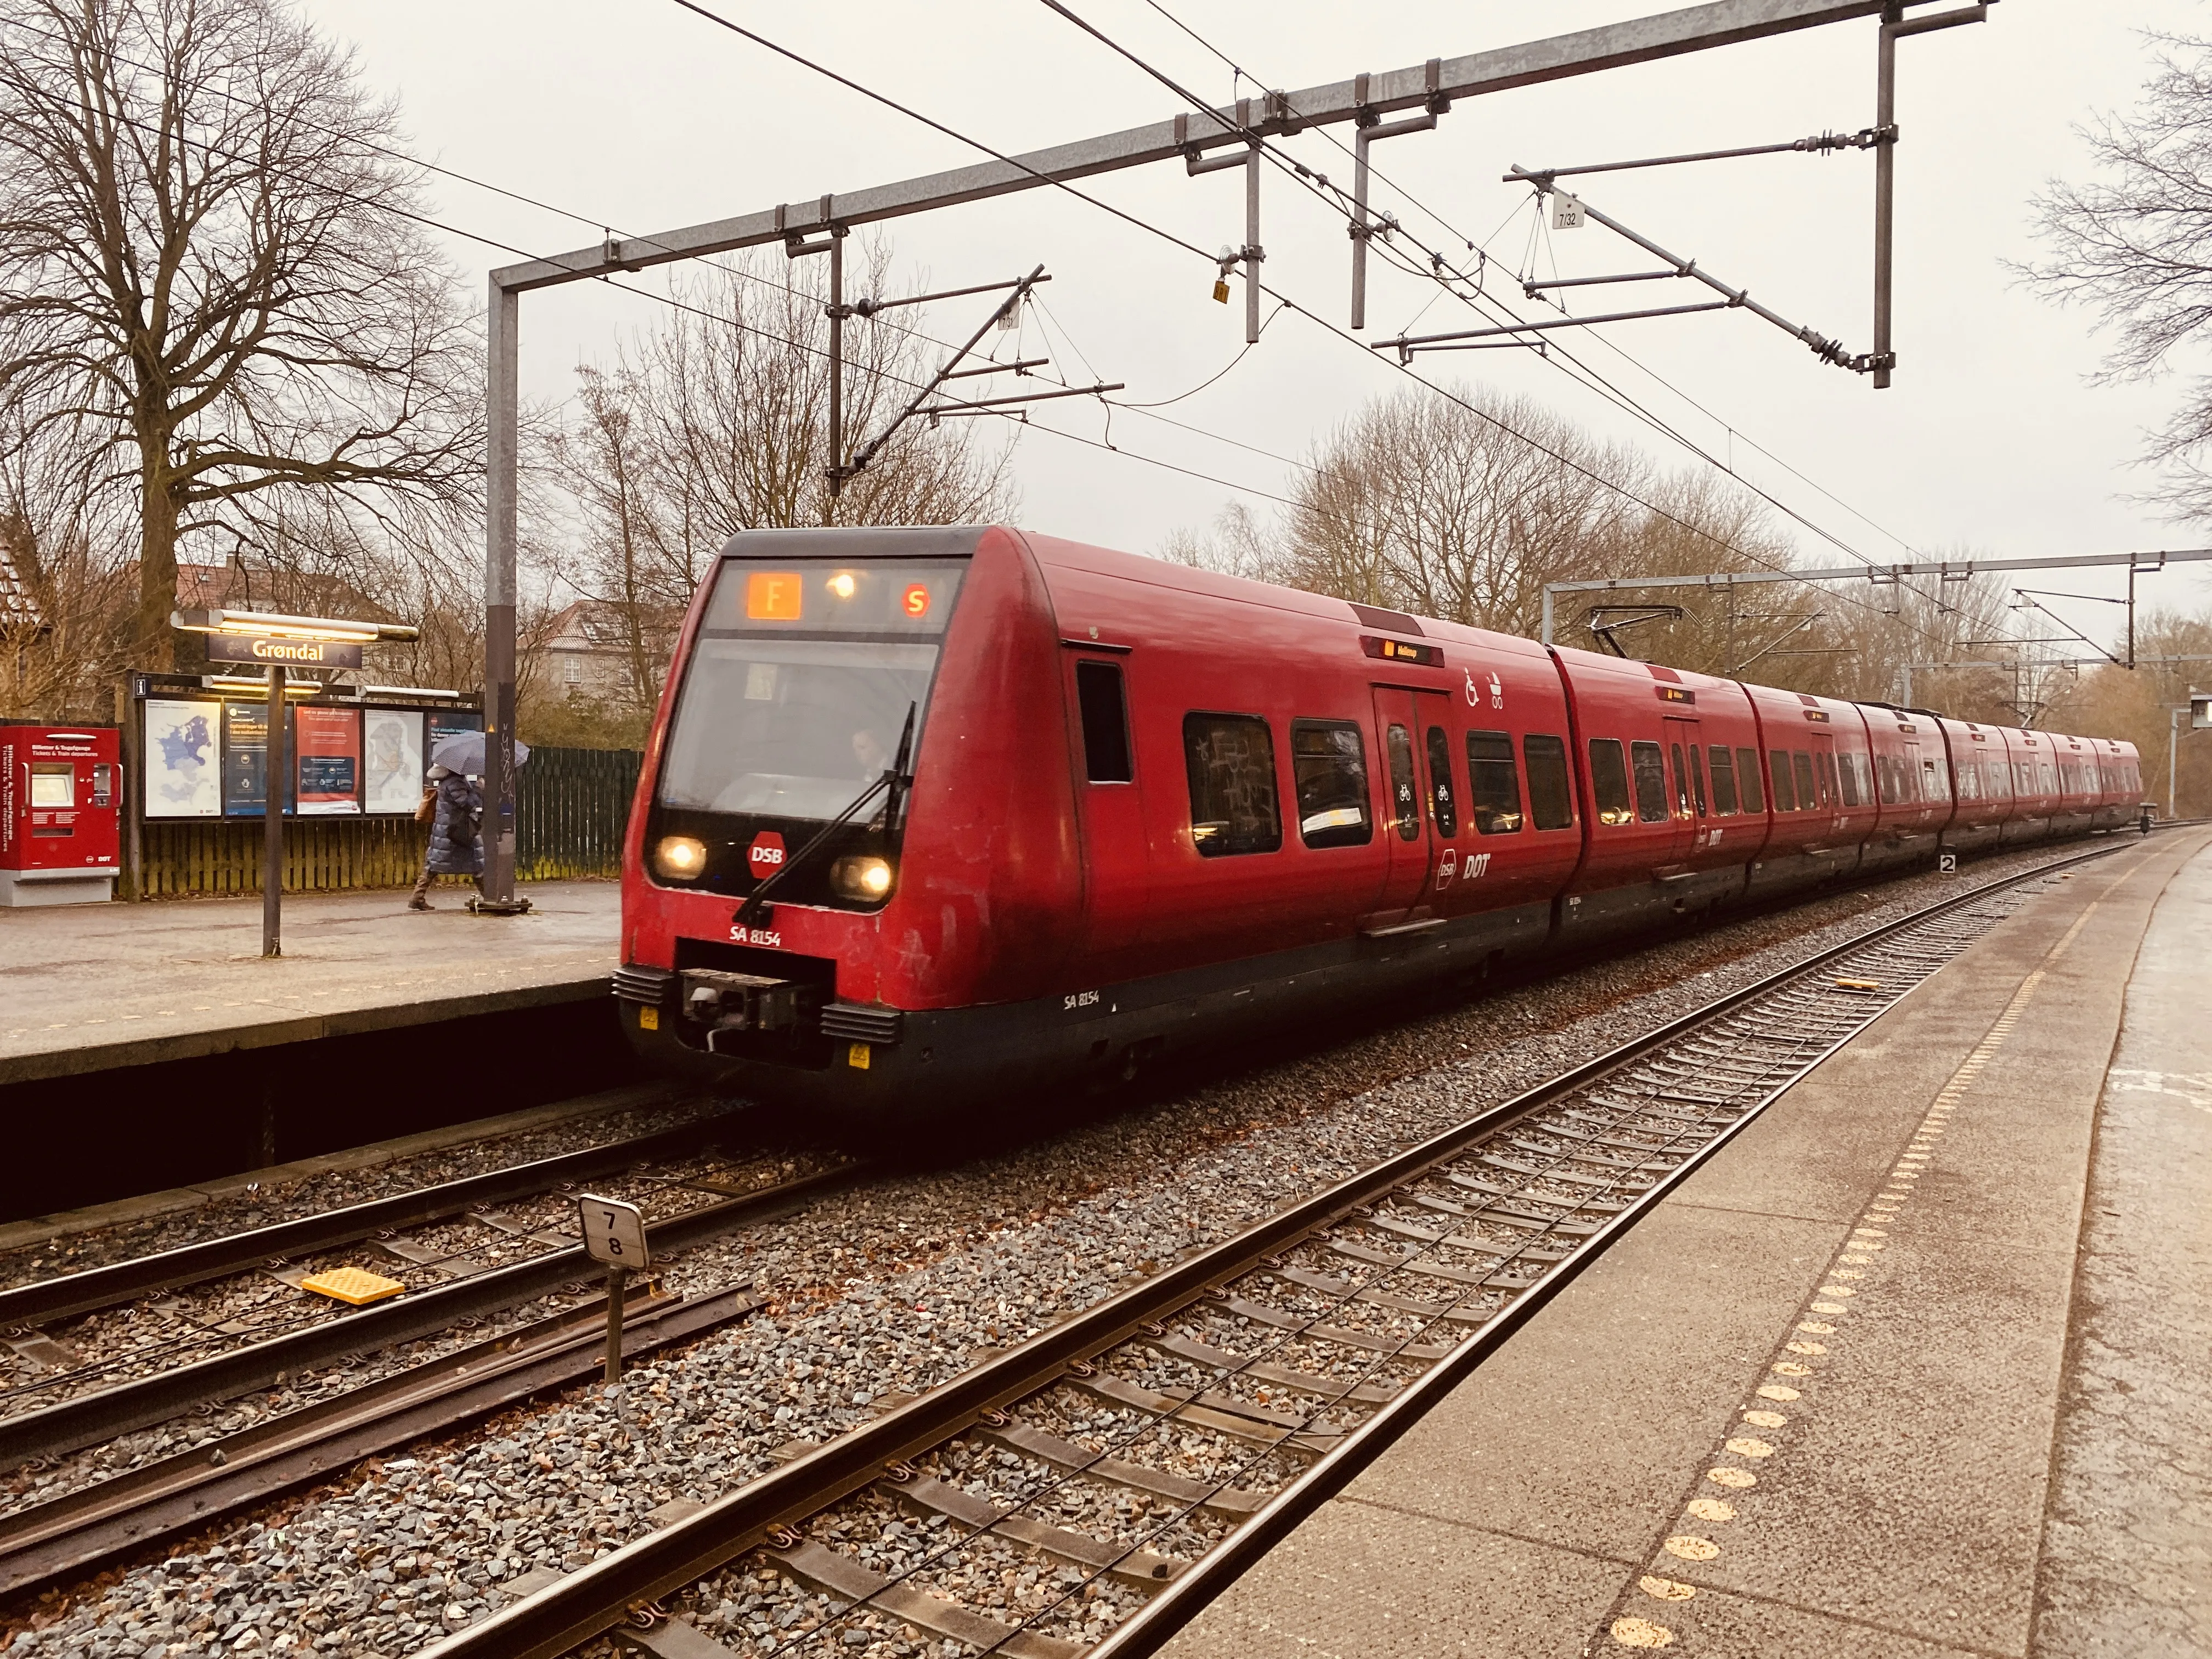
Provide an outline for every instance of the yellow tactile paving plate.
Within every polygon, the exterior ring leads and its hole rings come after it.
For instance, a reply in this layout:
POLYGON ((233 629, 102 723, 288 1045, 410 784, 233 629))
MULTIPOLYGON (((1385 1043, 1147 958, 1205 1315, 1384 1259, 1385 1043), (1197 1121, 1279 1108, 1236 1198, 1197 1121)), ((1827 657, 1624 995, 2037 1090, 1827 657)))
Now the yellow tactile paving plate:
POLYGON ((403 1283, 362 1268, 346 1266, 301 1280, 301 1289, 356 1306, 380 1301, 401 1293, 407 1288, 403 1283))

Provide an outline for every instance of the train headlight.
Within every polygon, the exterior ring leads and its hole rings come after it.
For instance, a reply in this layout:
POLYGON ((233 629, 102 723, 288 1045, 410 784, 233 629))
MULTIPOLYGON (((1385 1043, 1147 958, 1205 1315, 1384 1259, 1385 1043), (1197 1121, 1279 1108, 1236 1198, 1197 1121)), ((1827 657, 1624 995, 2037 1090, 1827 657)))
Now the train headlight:
POLYGON ((708 850, 702 842, 693 837, 673 836, 662 838, 654 848, 653 860, 655 871, 665 878, 681 881, 694 880, 704 872, 708 850))
POLYGON ((837 860, 831 866, 830 881, 833 888, 842 897, 860 902, 878 902, 888 897, 895 883, 891 865, 879 857, 848 857, 837 860))

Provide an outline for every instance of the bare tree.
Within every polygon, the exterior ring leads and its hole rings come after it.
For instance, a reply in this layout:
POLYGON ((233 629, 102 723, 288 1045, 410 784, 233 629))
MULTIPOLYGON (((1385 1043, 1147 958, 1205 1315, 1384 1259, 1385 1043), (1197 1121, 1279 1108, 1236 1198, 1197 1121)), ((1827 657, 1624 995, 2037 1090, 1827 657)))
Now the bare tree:
MULTIPOLYGON (((2004 590, 1986 574, 1964 583, 1823 585, 1771 582, 1638 590, 1633 577, 1786 571, 1795 556, 1760 500, 1713 473, 1664 473, 1632 450, 1603 445, 1541 404, 1460 388, 1461 403, 1407 392, 1370 402, 1317 447, 1288 486, 1293 504, 1272 525, 1232 506, 1203 534, 1176 532, 1160 551, 1175 561, 1525 636, 1538 633, 1546 584, 1586 578, 1625 579, 1620 590, 1563 597, 1554 617, 1559 641, 1803 691, 1873 700, 1893 696, 1904 663, 1971 659, 1981 650, 1964 642, 1999 634, 2004 590)), ((2004 720, 2001 684, 1963 676, 1944 684, 1967 692, 1984 719, 2004 720)))
POLYGON ((0 426, 0 719, 105 719, 112 711, 112 684, 127 660, 128 568, 113 553, 117 527, 112 496, 85 494, 64 433, 38 442, 0 426))
POLYGON ((1271 529, 1237 509, 1218 520, 1211 538, 1172 538, 1167 556, 1352 599, 1516 634, 1537 631, 1545 584, 1574 578, 1753 568, 1785 562, 1788 552, 1746 495, 1661 475, 1634 452, 1604 445, 1535 400, 1460 387, 1456 401, 1408 390, 1370 401, 1316 447, 1290 485, 1293 505, 1271 529))
POLYGON ((2169 755, 2178 763, 2176 805, 2180 817, 2200 817, 2212 811, 2212 736, 2189 732, 2185 713, 2178 743, 2171 740, 2174 712, 2187 704, 2191 690, 2212 684, 2212 663, 2156 661, 2159 657, 2212 655, 2212 606, 2191 615, 2164 608, 2148 610, 2137 621, 2136 671, 2105 665, 2057 681, 2048 688, 2047 724, 2054 729, 2124 738, 2138 745, 2146 799, 2156 801, 2163 812, 2169 788, 2169 755))
POLYGON ((168 665, 179 538, 221 528, 249 544, 264 544, 291 496, 331 495, 374 520, 465 501, 477 488, 481 448, 476 352, 448 271, 419 222, 418 171, 399 156, 394 109, 363 91, 354 61, 276 0, 0 0, 0 401, 33 436, 63 422, 87 434, 87 477, 133 489, 138 509, 138 576, 132 647, 140 663, 168 665))
MULTIPOLYGON (((2156 50, 2157 67, 2132 114, 2106 114, 2081 131, 2100 176, 2087 184, 2053 180, 2036 202, 2039 234, 2051 252, 2045 261, 2014 267, 2025 283, 2055 301, 2089 307, 2112 343, 2097 380, 2108 383, 2146 381, 2171 373, 2176 350, 2203 339, 2212 319, 2212 40, 2154 32, 2146 37, 2156 50)), ((2198 376, 2172 419, 2151 434, 2143 459, 2168 471, 2150 496, 2182 518, 2212 518, 2212 477, 2202 459, 2212 436, 2212 378, 2198 376)))
MULTIPOLYGON (((629 724, 643 720, 657 698, 678 621, 723 542, 742 529, 827 524, 936 524, 996 520, 1012 511, 1006 449, 992 447, 972 420, 908 422, 836 499, 827 492, 829 362, 821 262, 787 260, 780 254, 742 257, 683 289, 664 328, 639 338, 608 368, 580 368, 577 397, 550 440, 550 465, 571 499, 568 534, 548 538, 539 564, 553 586, 589 599, 614 617, 628 660, 629 724)), ((936 368, 945 351, 922 337, 927 318, 908 308, 847 325, 844 405, 848 451, 880 432, 936 368)), ((864 248, 855 290, 884 294, 890 284, 890 252, 878 240, 864 248)))

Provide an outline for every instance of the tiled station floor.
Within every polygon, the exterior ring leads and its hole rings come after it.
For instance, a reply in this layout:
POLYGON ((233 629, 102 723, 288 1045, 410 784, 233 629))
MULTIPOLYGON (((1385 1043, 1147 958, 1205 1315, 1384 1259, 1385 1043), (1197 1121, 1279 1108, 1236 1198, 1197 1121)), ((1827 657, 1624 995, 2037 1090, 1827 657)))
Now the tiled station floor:
POLYGON ((263 958, 259 896, 0 910, 0 1084, 70 1075, 349 1032, 382 1030, 563 1000, 603 1000, 618 955, 619 884, 578 881, 525 884, 532 911, 519 917, 476 917, 462 908, 465 892, 441 884, 429 912, 409 911, 407 890, 287 896, 281 957, 263 958))
POLYGON ((1350 1659, 1474 1655, 1540 1659, 1662 1650, 1701 1659, 2212 1655, 2212 833, 2184 829, 2136 843, 2042 893, 1790 1091, 1547 1308, 1495 1358, 1168 1647, 1175 1659, 1350 1659))

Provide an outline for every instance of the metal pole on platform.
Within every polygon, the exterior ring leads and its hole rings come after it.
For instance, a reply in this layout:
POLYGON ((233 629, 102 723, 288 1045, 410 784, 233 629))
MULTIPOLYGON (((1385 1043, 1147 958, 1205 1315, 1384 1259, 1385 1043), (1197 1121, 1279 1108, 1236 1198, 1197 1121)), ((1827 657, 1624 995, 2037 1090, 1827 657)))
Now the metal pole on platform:
POLYGON ((2185 706, 2171 710, 2170 729, 2168 782, 2168 820, 2177 817, 2178 748, 2179 736, 2183 718, 2189 711, 2185 706))
POLYGON ((264 744, 264 838, 263 884, 263 957, 281 957, 281 897, 283 872, 283 785, 288 774, 284 725, 286 670, 274 662, 266 670, 266 739, 264 744))
POLYGON ((488 465, 485 664, 485 750, 483 899, 471 908, 477 915, 510 915, 529 908, 514 893, 517 778, 514 759, 517 689, 517 425, 519 404, 519 295, 493 278, 490 284, 488 323, 488 465))

